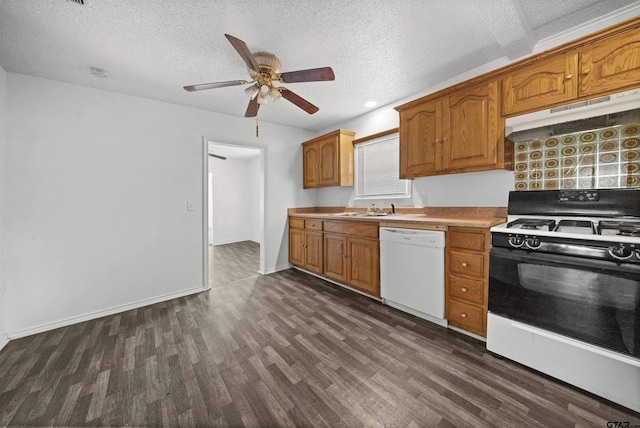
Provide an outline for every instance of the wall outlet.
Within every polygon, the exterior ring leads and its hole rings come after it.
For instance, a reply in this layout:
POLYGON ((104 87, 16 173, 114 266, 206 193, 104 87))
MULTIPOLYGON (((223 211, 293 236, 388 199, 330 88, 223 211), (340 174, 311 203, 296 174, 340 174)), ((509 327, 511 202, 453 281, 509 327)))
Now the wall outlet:
POLYGON ((427 195, 422 195, 421 198, 421 202, 422 206, 426 206, 427 204, 427 195))
POLYGON ((187 201, 187 211, 195 211, 195 206, 193 201, 187 201))

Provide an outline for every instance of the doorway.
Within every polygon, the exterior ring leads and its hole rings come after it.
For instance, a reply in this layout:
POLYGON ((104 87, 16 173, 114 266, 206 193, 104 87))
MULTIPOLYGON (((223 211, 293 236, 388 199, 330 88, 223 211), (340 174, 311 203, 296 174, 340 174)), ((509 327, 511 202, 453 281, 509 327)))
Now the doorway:
POLYGON ((206 141, 207 158, 206 213, 207 268, 207 281, 210 288, 218 287, 241 280, 257 276, 262 272, 264 248, 264 164, 262 148, 206 141))

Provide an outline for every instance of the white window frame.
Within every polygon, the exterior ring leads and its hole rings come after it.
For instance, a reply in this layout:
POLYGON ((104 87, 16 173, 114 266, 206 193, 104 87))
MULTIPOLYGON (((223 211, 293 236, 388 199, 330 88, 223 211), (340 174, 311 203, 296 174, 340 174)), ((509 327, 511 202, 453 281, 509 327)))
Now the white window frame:
POLYGON ((396 128, 393 130, 384 132, 357 140, 354 145, 354 174, 355 200, 392 199, 404 199, 411 198, 411 180, 403 180, 399 179, 399 134, 396 128), (365 193, 360 187, 362 170, 360 150, 368 146, 391 141, 396 141, 397 151, 397 157, 398 161, 395 163, 396 169, 392 173, 397 181, 402 182, 397 184, 404 185, 402 192, 390 193, 365 193))

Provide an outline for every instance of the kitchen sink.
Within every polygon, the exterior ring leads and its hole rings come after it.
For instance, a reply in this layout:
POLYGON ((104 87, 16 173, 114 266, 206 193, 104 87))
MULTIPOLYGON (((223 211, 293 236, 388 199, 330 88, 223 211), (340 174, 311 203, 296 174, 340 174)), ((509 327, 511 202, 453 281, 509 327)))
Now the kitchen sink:
POLYGON ((372 213, 368 212, 345 212, 341 213, 337 213, 331 214, 332 216, 347 217, 372 217, 387 216, 388 214, 389 213, 381 212, 372 213))

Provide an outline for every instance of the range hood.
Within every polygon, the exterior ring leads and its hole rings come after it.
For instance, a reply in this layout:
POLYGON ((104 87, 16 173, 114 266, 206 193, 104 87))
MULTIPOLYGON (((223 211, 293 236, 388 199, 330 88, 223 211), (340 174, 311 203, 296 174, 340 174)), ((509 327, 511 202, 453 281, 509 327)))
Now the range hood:
POLYGON ((513 142, 529 141, 535 139, 544 139, 552 136, 601 128, 634 122, 640 122, 640 88, 628 91, 614 94, 523 115, 507 118, 505 135, 513 142))

